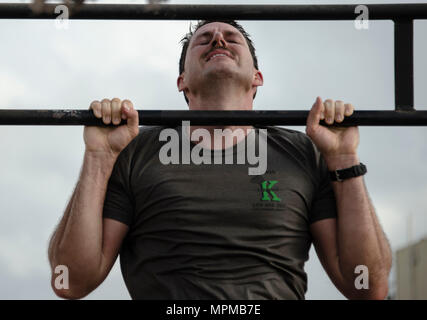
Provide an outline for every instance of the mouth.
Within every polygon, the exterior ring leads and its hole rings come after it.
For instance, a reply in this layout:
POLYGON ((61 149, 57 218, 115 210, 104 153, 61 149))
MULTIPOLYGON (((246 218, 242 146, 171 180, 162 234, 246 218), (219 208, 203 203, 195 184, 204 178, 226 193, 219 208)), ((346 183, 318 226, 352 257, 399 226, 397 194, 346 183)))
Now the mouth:
POLYGON ((208 55, 207 60, 206 58, 206 62, 208 62, 213 59, 222 58, 228 58, 232 59, 232 57, 227 53, 220 52, 222 53, 220 53, 219 52, 212 54, 212 53, 208 55))

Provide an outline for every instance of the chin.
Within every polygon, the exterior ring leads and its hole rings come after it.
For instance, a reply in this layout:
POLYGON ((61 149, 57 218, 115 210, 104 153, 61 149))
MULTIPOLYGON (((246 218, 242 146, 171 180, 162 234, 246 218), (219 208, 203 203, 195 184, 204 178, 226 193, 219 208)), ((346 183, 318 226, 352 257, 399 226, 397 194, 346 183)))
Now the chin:
POLYGON ((213 70, 211 70, 205 74, 207 78, 212 79, 210 80, 221 79, 228 79, 237 78, 239 77, 237 73, 229 68, 216 68, 213 70))

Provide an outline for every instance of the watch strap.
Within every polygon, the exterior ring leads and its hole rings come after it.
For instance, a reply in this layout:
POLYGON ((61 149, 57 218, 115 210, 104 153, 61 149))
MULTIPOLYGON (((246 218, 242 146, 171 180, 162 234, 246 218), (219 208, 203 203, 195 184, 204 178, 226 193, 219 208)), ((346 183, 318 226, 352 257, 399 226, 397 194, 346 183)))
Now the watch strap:
POLYGON ((338 170, 330 171, 329 170, 329 174, 331 181, 342 181, 351 178, 361 176, 367 173, 367 169, 365 165, 362 163, 358 164, 360 165, 351 166, 353 167, 338 170))

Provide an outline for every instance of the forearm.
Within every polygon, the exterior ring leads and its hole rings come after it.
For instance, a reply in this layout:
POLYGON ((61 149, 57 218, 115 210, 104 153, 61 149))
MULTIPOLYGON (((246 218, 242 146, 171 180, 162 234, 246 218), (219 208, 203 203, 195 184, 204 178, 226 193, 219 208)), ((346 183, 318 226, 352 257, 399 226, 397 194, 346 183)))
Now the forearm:
POLYGON ((88 283, 88 281, 93 281, 95 275, 99 274, 102 258, 102 227, 102 212, 108 181, 114 165, 114 159, 107 159, 85 152, 83 165, 78 183, 62 220, 52 239, 51 250, 51 263, 53 268, 57 265, 64 265, 68 267, 69 271, 70 283, 76 284, 77 282, 88 283))
MULTIPOLYGON (((364 265, 368 268, 369 274, 369 284, 370 288, 384 287, 384 283, 387 279, 390 268, 391 255, 390 248, 375 214, 375 211, 369 197, 362 177, 357 177, 338 182, 332 182, 336 200, 338 213, 337 226, 337 241, 339 261, 339 266, 343 277, 350 287, 354 287, 354 280, 357 275, 354 272, 357 265, 364 265)), ((359 159, 355 156, 340 159, 328 160, 327 163, 330 170, 340 169, 359 164, 359 159)))
POLYGON ((76 186, 73 191, 72 195, 64 212, 64 214, 57 227, 52 235, 49 243, 48 254, 49 261, 50 261, 51 268, 53 271, 58 264, 56 260, 57 250, 58 244, 62 238, 62 237, 64 233, 65 227, 69 218, 70 213, 72 204, 75 198, 75 197, 77 186, 76 186))
MULTIPOLYGON (((385 265, 385 269, 389 272, 391 268, 392 264, 392 253, 390 245, 388 240, 383 230, 382 229, 380 224, 374 207, 371 200, 369 199, 370 208, 372 217, 374 221, 376 232, 380 246, 380 251, 382 255, 382 260, 385 265)), ((367 194, 367 190, 366 185, 364 182, 364 187, 367 194)))

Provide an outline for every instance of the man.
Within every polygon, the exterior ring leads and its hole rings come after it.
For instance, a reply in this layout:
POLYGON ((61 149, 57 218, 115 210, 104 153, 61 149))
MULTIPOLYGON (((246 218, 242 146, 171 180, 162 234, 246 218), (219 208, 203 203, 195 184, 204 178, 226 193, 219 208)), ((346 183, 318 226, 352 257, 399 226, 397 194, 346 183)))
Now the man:
MULTIPOLYGON (((321 100, 318 96, 307 119, 307 135, 294 130, 267 127, 267 136, 262 137, 256 128, 228 126, 231 132, 244 128, 245 134, 228 144, 221 144, 219 156, 256 135, 267 143, 268 167, 262 176, 247 175, 247 164, 227 166, 203 165, 163 165, 159 160, 161 126, 138 129, 138 114, 130 101, 112 100, 94 101, 91 106, 95 116, 115 125, 126 119, 128 123, 114 128, 84 127, 84 139, 86 147, 80 178, 62 219, 51 239, 49 254, 52 271, 58 264, 69 268, 69 289, 55 288, 56 273, 52 272, 52 286, 57 295, 64 298, 81 298, 93 291, 106 278, 120 251, 122 274, 133 299, 304 299, 307 278, 303 268, 312 241, 323 266, 333 283, 347 298, 384 299, 388 291, 388 276, 391 266, 390 247, 380 226, 363 181, 363 171, 355 172, 341 181, 331 181, 327 172, 360 165, 357 150, 359 136, 357 127, 339 128, 319 126, 321 118, 330 124, 352 114, 354 107, 341 101, 321 100), (359 266, 368 271, 369 283, 362 288, 355 283, 359 266)), ((252 43, 243 28, 234 21, 203 21, 185 38, 177 84, 191 110, 251 110, 257 87, 264 84, 252 43)), ((188 131, 178 129, 181 141, 188 140, 197 127, 191 126, 188 131)), ((210 132, 222 126, 204 127, 210 132)), ((203 142, 208 149, 214 144, 203 142)))

